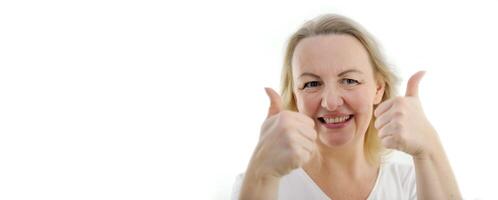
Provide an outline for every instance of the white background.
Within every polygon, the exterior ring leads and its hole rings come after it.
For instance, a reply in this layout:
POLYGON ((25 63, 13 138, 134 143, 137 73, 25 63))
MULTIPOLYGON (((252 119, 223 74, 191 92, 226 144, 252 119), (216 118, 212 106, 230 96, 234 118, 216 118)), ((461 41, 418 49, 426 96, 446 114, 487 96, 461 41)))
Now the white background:
POLYGON ((421 98, 426 114, 439 132, 465 199, 496 199, 497 162, 494 154, 498 151, 496 123, 498 108, 496 104, 498 29, 496 25, 498 5, 490 1, 475 1, 468 3, 420 1, 416 3, 392 1, 359 2, 355 1, 245 1, 113 1, 107 0, 61 1, 1 1, 0 6, 0 199, 228 199, 236 175, 244 171, 256 142, 269 103, 262 87, 268 86, 279 90, 280 72, 286 40, 303 22, 323 13, 339 13, 358 21, 376 37, 391 65, 396 67, 403 80, 399 92, 403 95, 407 78, 418 70, 428 70, 420 85, 421 98))

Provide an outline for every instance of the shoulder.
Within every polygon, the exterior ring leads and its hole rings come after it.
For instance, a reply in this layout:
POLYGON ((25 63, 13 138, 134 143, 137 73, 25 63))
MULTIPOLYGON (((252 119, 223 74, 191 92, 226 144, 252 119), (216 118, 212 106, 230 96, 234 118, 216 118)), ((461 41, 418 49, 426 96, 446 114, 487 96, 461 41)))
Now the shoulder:
POLYGON ((393 152, 388 156, 384 157, 381 166, 378 181, 374 190, 377 195, 381 195, 382 198, 375 198, 378 199, 416 199, 416 181, 415 168, 412 161, 410 156, 407 155, 400 152, 393 152))
POLYGON ((235 200, 239 199, 240 192, 242 185, 243 180, 244 178, 244 174, 242 173, 236 176, 234 184, 232 188, 231 200, 235 200))
POLYGON ((413 178, 414 178, 415 172, 415 167, 414 167, 412 158, 410 156, 398 151, 395 151, 384 157, 381 164, 382 166, 382 173, 385 173, 385 175, 389 175, 391 178, 395 178, 401 181, 407 181, 413 178))

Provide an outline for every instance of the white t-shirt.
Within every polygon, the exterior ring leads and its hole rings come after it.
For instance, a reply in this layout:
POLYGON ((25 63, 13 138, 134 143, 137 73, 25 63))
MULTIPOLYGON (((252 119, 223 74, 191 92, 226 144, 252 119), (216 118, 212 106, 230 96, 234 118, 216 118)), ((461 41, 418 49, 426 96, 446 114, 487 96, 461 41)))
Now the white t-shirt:
MULTIPOLYGON (((413 163, 406 163, 389 160, 385 160, 381 165, 375 185, 369 195, 368 200, 417 200, 416 187, 416 182, 415 171, 413 163)), ((298 168, 282 178, 279 185, 278 198, 280 200, 331 200, 315 183, 302 168, 298 168)), ((232 196, 233 200, 238 199, 243 178, 243 174, 238 176, 233 189, 232 196)))

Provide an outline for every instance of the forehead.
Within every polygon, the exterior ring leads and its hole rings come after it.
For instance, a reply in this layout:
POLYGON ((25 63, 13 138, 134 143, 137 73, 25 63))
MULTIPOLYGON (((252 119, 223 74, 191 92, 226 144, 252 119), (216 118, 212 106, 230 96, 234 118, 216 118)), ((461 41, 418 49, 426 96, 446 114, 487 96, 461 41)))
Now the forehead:
POLYGON ((345 70, 354 69, 367 73, 371 73, 372 69, 367 51, 361 43, 357 39, 352 36, 344 34, 330 34, 328 35, 323 35, 306 38, 300 41, 296 47, 292 60, 292 67, 294 78, 305 72, 310 72, 322 76, 328 74, 337 74, 345 70))

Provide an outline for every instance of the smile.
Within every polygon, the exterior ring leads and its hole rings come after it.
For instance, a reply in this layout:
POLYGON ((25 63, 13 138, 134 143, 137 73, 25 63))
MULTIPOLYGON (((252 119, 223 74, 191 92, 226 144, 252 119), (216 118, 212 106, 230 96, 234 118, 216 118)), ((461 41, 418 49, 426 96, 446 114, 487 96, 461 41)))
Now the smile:
POLYGON ((318 119, 321 123, 321 124, 327 128, 335 129, 340 128, 342 128, 349 124, 349 120, 350 122, 352 118, 353 120, 353 115, 341 115, 343 116, 325 117, 319 117, 318 119))

